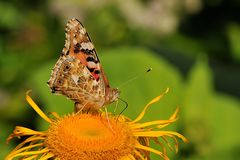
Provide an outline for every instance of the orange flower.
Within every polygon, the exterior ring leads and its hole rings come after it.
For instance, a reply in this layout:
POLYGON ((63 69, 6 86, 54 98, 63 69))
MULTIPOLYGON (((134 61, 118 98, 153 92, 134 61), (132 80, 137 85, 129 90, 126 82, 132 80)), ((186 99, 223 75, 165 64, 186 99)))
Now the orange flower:
POLYGON ((177 137, 187 143, 187 139, 179 133, 171 131, 165 131, 161 129, 177 120, 178 107, 169 120, 159 120, 141 123, 139 121, 144 117, 145 113, 149 106, 162 98, 162 96, 168 92, 166 89, 166 92, 155 98, 147 104, 143 110, 135 120, 131 120, 127 117, 122 115, 118 116, 114 116, 107 112, 108 116, 104 113, 95 114, 85 113, 74 113, 60 117, 56 113, 52 113, 54 118, 47 117, 38 107, 28 94, 26 95, 26 99, 35 111, 46 121, 51 124, 47 131, 41 132, 22 127, 17 126, 12 134, 9 136, 8 141, 15 137, 30 136, 16 147, 6 158, 6 160, 11 160, 17 157, 27 159, 25 160, 35 159, 44 160, 49 158, 65 160, 135 160, 143 160, 150 159, 149 154, 151 152, 160 156, 164 159, 169 159, 166 152, 166 146, 172 148, 168 141, 167 137, 174 139, 176 153, 178 150, 178 144, 177 137), (159 145, 161 149, 155 149, 150 147, 150 141, 153 141, 159 145), (158 138, 162 138, 165 143, 160 142, 158 138))

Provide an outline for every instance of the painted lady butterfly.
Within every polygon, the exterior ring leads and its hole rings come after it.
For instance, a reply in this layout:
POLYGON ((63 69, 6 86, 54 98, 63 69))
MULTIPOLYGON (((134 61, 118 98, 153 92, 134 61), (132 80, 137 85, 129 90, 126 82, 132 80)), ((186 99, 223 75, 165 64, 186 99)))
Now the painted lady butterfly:
POLYGON ((47 82, 53 93, 61 94, 66 96, 75 102, 75 110, 83 110, 97 110, 104 106, 113 102, 117 100, 119 95, 119 90, 115 88, 110 88, 110 86, 106 76, 100 63, 93 44, 91 41, 89 36, 82 24, 76 19, 70 19, 65 28, 66 36, 65 45, 60 56, 53 69, 51 75, 50 80, 47 82))

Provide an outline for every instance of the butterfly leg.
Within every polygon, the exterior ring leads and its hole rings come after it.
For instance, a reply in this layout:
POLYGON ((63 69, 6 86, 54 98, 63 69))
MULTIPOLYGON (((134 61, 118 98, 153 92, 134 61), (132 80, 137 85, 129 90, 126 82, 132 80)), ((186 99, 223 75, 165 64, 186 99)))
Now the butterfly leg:
POLYGON ((113 112, 114 116, 118 107, 119 102, 118 104, 118 102, 120 101, 116 101, 115 103, 115 107, 113 112))
POLYGON ((75 102, 74 107, 74 112, 77 113, 85 113, 89 114, 87 113, 95 114, 99 114, 99 110, 92 108, 88 106, 90 104, 87 102, 83 104, 79 102, 75 102))
POLYGON ((105 106, 105 111, 107 122, 108 122, 108 126, 113 133, 115 134, 115 131, 113 129, 111 124, 110 123, 108 114, 107 109, 105 106))
POLYGON ((74 107, 74 111, 75 113, 79 113, 82 112, 86 104, 84 105, 80 104, 82 103, 76 102, 75 101, 74 107))

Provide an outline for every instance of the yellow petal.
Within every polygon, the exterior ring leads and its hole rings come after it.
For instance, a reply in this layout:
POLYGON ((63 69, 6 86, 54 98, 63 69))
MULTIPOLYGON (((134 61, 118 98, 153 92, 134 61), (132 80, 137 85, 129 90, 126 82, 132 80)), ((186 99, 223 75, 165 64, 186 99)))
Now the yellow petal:
POLYGON ((153 121, 142 123, 132 124, 132 128, 135 128, 133 129, 137 128, 141 128, 148 127, 154 125, 159 125, 157 127, 161 125, 164 125, 169 124, 176 121, 178 119, 170 119, 168 120, 159 120, 153 121))
POLYGON ((23 152, 18 154, 8 155, 8 157, 6 157, 6 160, 11 160, 16 157, 22 156, 33 155, 37 155, 42 153, 49 152, 49 149, 43 148, 45 149, 43 149, 39 151, 35 151, 23 152))
POLYGON ((135 136, 144 137, 157 137, 164 136, 168 136, 172 137, 174 135, 178 137, 184 141, 184 142, 188 142, 188 140, 182 135, 176 132, 170 131, 145 131, 141 132, 135 132, 134 134, 135 136))
POLYGON ((160 151, 154 149, 146 146, 144 146, 138 143, 138 144, 135 145, 136 148, 149 151, 150 152, 154 153, 158 155, 159 155, 166 160, 169 160, 169 158, 164 154, 160 151))
POLYGON ((38 114, 40 116, 46 121, 50 123, 52 122, 42 111, 32 99, 29 95, 28 95, 30 91, 27 91, 26 96, 26 100, 29 104, 38 114))
POLYGON ((152 100, 145 106, 143 110, 136 119, 130 122, 130 124, 135 123, 142 119, 145 113, 149 106, 150 106, 160 100, 164 95, 168 93, 169 89, 170 88, 167 88, 164 93, 163 93, 152 100))

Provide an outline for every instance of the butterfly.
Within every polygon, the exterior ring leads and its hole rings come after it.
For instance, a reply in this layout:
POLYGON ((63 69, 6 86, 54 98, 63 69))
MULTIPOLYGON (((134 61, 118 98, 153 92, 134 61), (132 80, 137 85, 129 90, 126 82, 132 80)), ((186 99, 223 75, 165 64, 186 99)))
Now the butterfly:
POLYGON ((53 69, 49 80, 47 83, 53 93, 62 94, 69 98, 75 102, 75 110, 79 110, 84 108, 84 110, 98 110, 104 106, 118 100, 120 91, 116 88, 111 88, 108 81, 100 62, 93 44, 86 30, 81 23, 81 22, 76 19, 70 19, 67 23, 65 29, 66 40, 65 41, 65 45, 60 56, 53 69))

